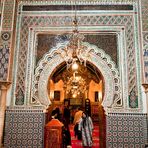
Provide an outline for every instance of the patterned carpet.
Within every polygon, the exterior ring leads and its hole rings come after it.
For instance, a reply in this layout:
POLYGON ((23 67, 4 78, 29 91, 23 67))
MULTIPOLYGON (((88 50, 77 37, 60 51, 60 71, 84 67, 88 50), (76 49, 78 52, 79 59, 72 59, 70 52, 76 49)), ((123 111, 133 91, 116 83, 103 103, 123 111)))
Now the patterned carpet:
MULTIPOLYGON (((72 148, 82 148, 82 141, 81 140, 77 140, 74 135, 74 126, 72 125, 70 125, 71 140, 72 142, 72 148)), ((99 129, 98 125, 94 125, 93 136, 93 144, 92 148, 99 148, 99 129)))

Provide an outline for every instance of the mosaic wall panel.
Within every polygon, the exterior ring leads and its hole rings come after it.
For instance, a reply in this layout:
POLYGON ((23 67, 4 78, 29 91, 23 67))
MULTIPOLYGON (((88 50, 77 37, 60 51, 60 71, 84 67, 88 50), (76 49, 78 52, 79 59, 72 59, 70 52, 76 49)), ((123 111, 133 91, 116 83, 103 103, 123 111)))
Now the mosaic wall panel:
MULTIPOLYGON (((27 57, 27 53, 28 37, 29 29, 33 29, 33 27, 43 27, 56 26, 54 27, 61 26, 71 26, 72 22, 72 18, 69 16, 48 16, 47 14, 42 16, 34 15, 30 17, 30 15, 23 15, 21 19, 21 25, 20 40, 18 40, 20 43, 19 52, 18 54, 20 58, 18 60, 19 66, 18 64, 17 79, 16 93, 15 91, 16 97, 16 104, 20 105, 24 104, 25 88, 25 77, 27 68, 26 67, 27 57)), ((135 60, 134 33, 134 22, 133 15, 106 15, 94 16, 96 15, 90 16, 92 15, 88 16, 83 15, 83 16, 78 17, 79 25, 82 26, 90 25, 91 26, 95 25, 96 26, 112 25, 116 26, 117 25, 121 25, 125 26, 126 39, 127 51, 128 71, 129 94, 129 98, 133 99, 132 103, 130 103, 130 107, 134 108, 138 106, 137 103, 137 99, 136 76, 136 68, 134 62, 135 64, 135 60)))
POLYGON ((147 140, 147 127, 146 118, 146 114, 135 114, 113 113, 109 113, 107 117, 107 148, 144 148, 147 140))
MULTIPOLYGON (((2 29, 0 33, 0 80, 5 81, 7 80, 9 64, 10 43, 11 44, 10 40, 13 28, 13 16, 14 12, 15 0, 7 0, 3 1, 4 8, 3 11, 3 16, 1 16, 3 20, 2 19, 1 28, 2 29)), ((2 5, 2 2, 1 3, 2 5)))
POLYGON ((7 80, 8 67, 9 59, 9 51, 10 53, 9 49, 11 49, 6 45, 1 45, 0 48, 0 79, 5 80, 7 80))
POLYGON ((26 108, 18 109, 13 108, 15 109, 7 109, 6 111, 6 115, 4 137, 4 146, 7 148, 43 148, 44 127, 45 123, 45 115, 42 110, 38 109, 30 109, 26 108))
POLYGON ((148 31, 148 1, 146 0, 141 0, 141 4, 142 14, 142 19, 143 31, 148 31))
POLYGON ((2 30, 6 30, 4 31, 9 30, 13 29, 12 28, 13 23, 12 25, 13 22, 12 17, 14 9, 15 0, 5 0, 4 6, 3 17, 2 30))
POLYGON ((145 77, 144 83, 147 83, 148 85, 148 32, 143 32, 143 53, 144 67, 144 79, 145 77))

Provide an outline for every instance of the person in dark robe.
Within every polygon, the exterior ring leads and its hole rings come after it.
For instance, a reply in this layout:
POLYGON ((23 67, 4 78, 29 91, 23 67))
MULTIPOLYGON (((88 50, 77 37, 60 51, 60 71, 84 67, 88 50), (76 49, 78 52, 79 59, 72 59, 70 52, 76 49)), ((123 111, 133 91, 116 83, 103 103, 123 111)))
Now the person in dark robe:
POLYGON ((71 146, 71 136, 69 126, 66 121, 67 120, 63 120, 64 127, 63 130, 63 147, 66 148, 69 146, 71 146))
POLYGON ((65 120, 66 124, 69 125, 70 123, 70 110, 68 105, 67 104, 64 108, 63 115, 63 120, 65 120))
POLYGON ((61 120, 61 115, 59 107, 56 107, 55 110, 56 115, 57 113, 57 117, 56 117, 60 122, 61 120))
POLYGON ((61 119, 61 115, 59 107, 57 107, 53 109, 51 115, 51 119, 54 118, 54 119, 58 119, 59 121, 63 121, 61 119))

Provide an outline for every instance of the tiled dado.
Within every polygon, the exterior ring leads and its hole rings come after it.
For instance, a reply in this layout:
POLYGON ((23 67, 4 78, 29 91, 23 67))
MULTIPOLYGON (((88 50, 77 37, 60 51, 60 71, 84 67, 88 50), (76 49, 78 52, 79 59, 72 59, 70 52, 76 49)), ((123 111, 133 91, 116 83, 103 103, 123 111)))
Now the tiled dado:
POLYGON ((146 114, 142 114, 126 113, 109 113, 107 117, 107 148, 144 148, 146 143, 147 137, 147 127, 146 114))
POLYGON ((5 125, 4 138, 4 146, 7 148, 43 148, 43 144, 44 138, 43 140, 44 134, 45 117, 45 113, 43 111, 43 109, 25 108, 16 108, 10 109, 9 107, 6 111, 5 125))
MULTIPOLYGON (((18 108, 8 108, 6 111, 5 129, 4 136, 4 146, 7 148, 43 148, 44 138, 43 140, 44 135, 45 115, 43 111, 43 109, 25 108, 20 108, 16 107, 18 108)), ((146 114, 123 113, 122 113, 109 113, 107 116, 107 137, 106 141, 107 143, 107 148, 144 148, 147 138, 147 127, 146 114)))

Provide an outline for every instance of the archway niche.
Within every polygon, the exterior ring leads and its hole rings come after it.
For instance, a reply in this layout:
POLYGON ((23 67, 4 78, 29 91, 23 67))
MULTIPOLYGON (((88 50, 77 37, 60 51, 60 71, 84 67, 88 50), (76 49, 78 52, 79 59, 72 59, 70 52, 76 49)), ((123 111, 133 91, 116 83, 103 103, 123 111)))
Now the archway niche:
POLYGON ((85 105, 85 99, 89 98, 92 104, 96 105, 99 103, 97 102, 102 102, 104 94, 104 80, 102 75, 95 65, 93 65, 87 61, 85 65, 77 61, 77 69, 73 69, 72 66, 68 68, 66 62, 64 62, 57 66, 52 73, 49 78, 47 86, 48 88, 48 94, 51 100, 57 105, 63 104, 64 100, 64 99, 68 99, 72 108, 82 107, 82 109, 85 105))
MULTIPOLYGON (((109 107, 110 108, 113 106, 122 106, 121 91, 119 73, 116 67, 114 62, 111 60, 110 56, 106 54, 103 50, 94 45, 90 44, 86 42, 83 42, 83 45, 86 46, 86 54, 83 55, 83 58, 87 60, 87 62, 91 63, 91 64, 96 66, 99 70, 103 77, 104 83, 104 96, 102 104, 105 110, 109 107)), ((43 105, 48 107, 51 103, 47 89, 48 81, 52 73, 56 68, 58 66, 64 62, 65 62, 61 55, 60 49, 65 48, 67 44, 68 43, 62 43, 53 48, 47 53, 46 53, 40 61, 36 69, 35 70, 34 80, 33 87, 33 98, 37 100, 43 105)))

